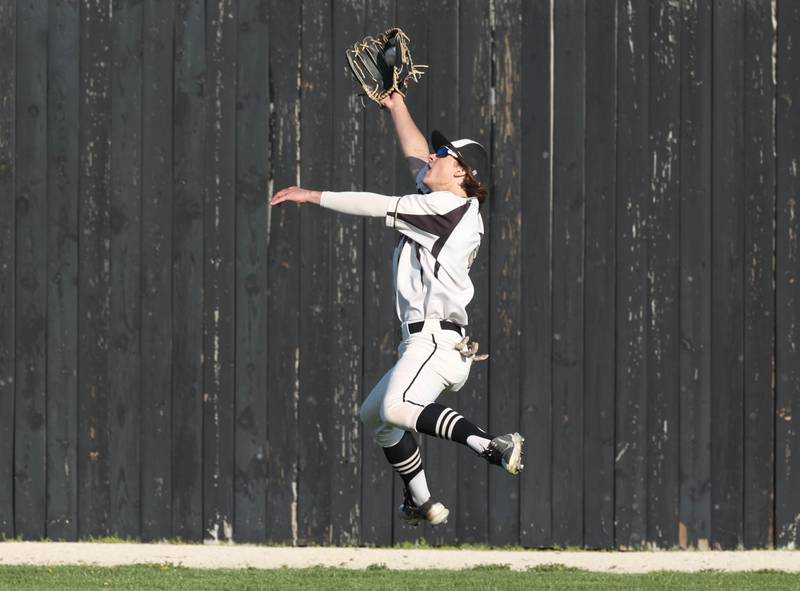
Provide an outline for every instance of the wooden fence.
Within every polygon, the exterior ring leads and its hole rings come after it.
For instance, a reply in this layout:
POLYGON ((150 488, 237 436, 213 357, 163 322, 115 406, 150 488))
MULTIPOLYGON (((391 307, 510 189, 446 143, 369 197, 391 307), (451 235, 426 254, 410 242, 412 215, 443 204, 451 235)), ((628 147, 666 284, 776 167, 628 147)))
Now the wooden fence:
POLYGON ((96 536, 312 544, 473 543, 600 547, 792 547, 800 543, 800 179, 800 4, 791 0, 303 0, 0 0, 0 537, 80 539, 96 536), (409 90, 409 105, 421 128, 476 138, 491 148, 493 169, 484 245, 471 271, 477 290, 469 309, 471 333, 491 354, 460 392, 442 400, 496 433, 519 429, 527 438, 526 470, 515 480, 462 447, 439 440, 424 440, 424 458, 433 493, 451 508, 450 522, 438 529, 408 529, 396 520, 401 485, 356 418, 360 402, 394 361, 400 336, 394 310, 390 257, 396 237, 380 220, 345 216, 310 206, 268 208, 270 192, 286 185, 399 193, 414 191, 387 114, 361 102, 345 71, 344 46, 396 23, 410 34, 416 61, 430 65, 429 73, 409 90))

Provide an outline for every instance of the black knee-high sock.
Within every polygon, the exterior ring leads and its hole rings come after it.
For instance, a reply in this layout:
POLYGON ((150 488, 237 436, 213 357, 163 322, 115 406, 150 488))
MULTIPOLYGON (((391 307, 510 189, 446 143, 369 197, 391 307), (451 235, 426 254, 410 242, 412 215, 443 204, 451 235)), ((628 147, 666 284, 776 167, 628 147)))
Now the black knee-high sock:
POLYGON ((416 428, 418 432, 444 439, 451 440, 468 446, 478 453, 482 452, 493 437, 466 419, 456 411, 437 403, 431 403, 424 408, 417 419, 416 428))
POLYGON ((407 431, 399 442, 391 447, 383 448, 384 454, 389 462, 402 479, 410 492, 415 503, 420 506, 430 498, 430 494, 425 477, 419 448, 415 439, 411 433, 407 431))

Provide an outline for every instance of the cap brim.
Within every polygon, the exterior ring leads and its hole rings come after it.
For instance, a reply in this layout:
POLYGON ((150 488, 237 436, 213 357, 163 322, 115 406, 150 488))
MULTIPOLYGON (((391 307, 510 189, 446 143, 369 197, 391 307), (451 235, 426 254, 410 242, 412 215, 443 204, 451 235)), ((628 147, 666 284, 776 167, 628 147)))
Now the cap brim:
POLYGON ((438 130, 434 130, 431 135, 431 143, 434 150, 438 150, 441 146, 446 146, 456 151, 452 146, 449 140, 438 130))

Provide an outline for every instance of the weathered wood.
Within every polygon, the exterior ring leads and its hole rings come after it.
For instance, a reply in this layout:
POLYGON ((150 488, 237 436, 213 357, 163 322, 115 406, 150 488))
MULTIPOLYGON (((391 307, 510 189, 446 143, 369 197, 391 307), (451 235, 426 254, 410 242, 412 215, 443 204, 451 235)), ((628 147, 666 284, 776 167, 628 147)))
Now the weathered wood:
POLYGON ((617 106, 616 73, 617 69, 616 34, 618 17, 614 4, 607 2, 588 2, 587 6, 586 27, 586 77, 585 216, 586 224, 584 273, 584 438, 583 443, 584 547, 610 549, 614 547, 614 453, 616 284, 616 223, 617 195, 615 162, 618 157, 615 122, 617 106))
POLYGON ((800 470, 800 380, 800 336, 796 328, 800 325, 800 211, 800 62, 797 52, 797 41, 800 37, 800 4, 778 3, 777 60, 778 82, 776 124, 777 164, 776 265, 776 359, 775 521, 775 545, 782 548, 796 548, 800 547, 800 470))
MULTIPOLYGON (((363 276, 363 344, 362 391, 364 399, 396 361, 399 334, 392 277, 391 258, 398 234, 386 227, 383 219, 366 218, 364 227, 363 276)), ((360 538, 362 543, 386 546, 392 543, 392 516, 396 508, 392 505, 393 472, 381 448, 374 441, 372 431, 361 426, 361 508, 360 538)), ((389 114, 367 104, 364 113, 363 157, 364 161, 364 190, 384 194, 394 194, 396 176, 401 176, 408 186, 407 166, 398 168, 396 153, 400 151, 396 144, 394 128, 389 114)), ((396 0, 367 0, 364 31, 379 31, 396 12, 396 0)), ((357 87, 351 81, 350 92, 357 93, 357 87)))
POLYGON ((79 322, 78 381, 79 395, 78 478, 78 535, 82 537, 108 535, 110 531, 111 498, 110 425, 109 337, 111 306, 110 248, 111 232, 110 126, 111 116, 111 58, 112 36, 110 5, 86 1, 81 3, 80 96, 79 257, 79 322))
POLYGON ((682 17, 680 45, 681 49, 681 73, 680 198, 680 393, 680 454, 678 540, 681 547, 708 549, 711 517, 710 478, 711 414, 711 188, 712 123, 711 114, 712 13, 710 0, 686 4, 682 17))
POLYGON ((144 5, 142 84, 142 147, 141 342, 141 431, 140 440, 141 462, 141 536, 148 541, 172 537, 172 324, 173 318, 172 297, 173 153, 173 38, 174 4, 172 0, 147 0, 144 5))
POLYGON ((230 0, 206 0, 206 132, 204 182, 203 357, 203 417, 202 428, 203 494, 203 538, 221 541, 231 540, 234 517, 234 466, 235 335, 237 212, 236 188, 237 106, 237 3, 230 0))
POLYGON ((648 212, 646 340, 647 358, 647 408, 646 421, 647 443, 647 541, 660 547, 672 548, 678 544, 679 468, 679 351, 678 347, 679 317, 679 177, 678 144, 681 125, 680 102, 680 8, 677 4, 665 1, 650 4, 649 84, 650 172, 650 190, 648 212))
POLYGON ((646 540, 647 446, 647 344, 646 340, 647 270, 647 219, 650 164, 648 134, 648 54, 649 30, 648 1, 618 2, 619 33, 617 51, 618 58, 617 181, 617 207, 616 376, 615 522, 615 542, 618 547, 641 547, 646 540))
POLYGON ((553 50, 555 69, 553 92, 552 249, 552 504, 552 541, 556 546, 576 546, 583 544, 583 354, 584 326, 583 315, 584 227, 585 204, 583 181, 585 174, 585 37, 586 7, 583 1, 555 4, 553 18, 555 44, 553 50))
POLYGON ((121 537, 139 537, 141 533, 140 522, 140 466, 139 453, 140 427, 141 309, 140 304, 141 236, 142 105, 141 100, 142 78, 142 38, 143 6, 117 1, 112 4, 111 139, 111 275, 111 301, 109 345, 111 510, 109 531, 121 537))
MULTIPOLYGON (((402 1, 397 2, 396 14, 398 26, 408 32, 415 32, 411 41, 411 48, 415 63, 429 64, 428 14, 431 0, 419 0, 415 3, 402 1)), ((409 82, 410 88, 407 94, 406 103, 417 126, 429 141, 428 111, 430 81, 430 73, 425 73, 418 83, 409 82)), ((427 535, 427 531, 423 528, 410 527, 400 520, 397 509, 403 501, 402 488, 402 479, 395 473, 393 477, 392 493, 393 541, 397 543, 416 541, 427 535)), ((415 183, 409 172, 408 162, 398 145, 396 156, 395 194, 399 195, 416 193, 415 183)), ((438 443, 429 438, 415 435, 424 462, 428 443, 438 443)), ((401 338, 400 327, 396 325, 398 345, 401 338)), ((390 233, 397 241, 397 232, 390 233)), ((423 462, 423 469, 428 469, 423 462)))
POLYGON ((775 325, 773 224, 775 219, 775 130, 773 47, 775 35, 771 2, 750 2, 745 5, 745 35, 743 104, 745 137, 744 142, 744 277, 744 460, 743 544, 745 548, 765 548, 773 546, 774 530, 773 486, 775 429, 774 370, 775 325))
POLYGON ((47 529, 48 540, 77 540, 77 454, 78 418, 77 412, 78 318, 78 212, 79 62, 80 24, 78 3, 70 0, 61 0, 50 3, 48 19, 48 175, 47 270, 48 282, 47 339, 47 529))
POLYGON ((15 239, 15 339, 14 470, 14 509, 16 513, 15 534, 25 539, 39 539, 45 535, 46 469, 46 321, 47 298, 46 271, 47 239, 46 235, 47 195, 47 5, 21 3, 17 8, 17 106, 16 118, 15 239))
MULTIPOLYGON (((235 276, 236 312, 235 472, 233 482, 235 507, 233 529, 237 542, 266 542, 268 519, 285 520, 285 515, 267 513, 267 396, 271 394, 276 398, 289 398, 284 391, 273 391, 268 386, 272 359, 267 360, 267 341, 273 318, 277 323, 281 314, 269 315, 268 307, 264 305, 267 297, 267 255, 270 214, 268 200, 270 165, 270 95, 269 84, 272 74, 269 49, 272 42, 268 16, 268 3, 250 0, 238 4, 236 79, 236 272, 235 276)), ((282 351, 285 357, 292 358, 288 351, 282 351)), ((281 512, 290 512, 288 504, 281 512)))
MULTIPOLYGON (((459 89, 460 52, 456 50, 459 46, 459 21, 453 16, 458 14, 459 6, 456 0, 440 0, 429 4, 428 13, 428 55, 426 63, 433 74, 435 83, 430 88, 426 131, 428 135, 434 130, 439 130, 452 141, 458 138, 460 114, 459 100, 460 96, 459 89)), ((462 454, 473 455, 469 449, 459 449, 458 444, 429 437, 424 458, 428 484, 433 497, 442 501, 451 511, 447 523, 429 529, 426 536, 431 543, 439 545, 455 545, 458 520, 457 506, 459 478, 458 459, 462 454)), ((453 407, 463 414, 457 396, 446 393, 439 398, 438 402, 449 407, 453 407)), ((468 420, 474 421, 473 417, 465 415, 468 420)))
MULTIPOLYGON (((522 39, 521 2, 517 0, 498 0, 495 4, 495 122, 492 141, 495 167, 492 182, 490 208, 490 282, 493 287, 491 302, 489 377, 489 428, 493 435, 519 430, 521 360, 519 356, 522 299, 521 294, 521 172, 521 110, 523 99, 520 77, 522 39)), ((519 480, 493 466, 489 475, 489 542, 494 545, 517 544, 519 539, 519 480)))
POLYGON ((743 2, 716 1, 713 8, 713 89, 715 100, 713 112, 712 211, 712 238, 711 379, 712 387, 711 416, 711 492, 712 514, 710 543, 714 548, 735 549, 743 543, 743 467, 744 291, 744 193, 745 170, 743 105, 744 11, 743 2))
POLYGON ((206 75, 204 3, 200 0, 177 0, 175 13, 174 44, 175 58, 174 87, 173 180, 173 319, 172 428, 172 504, 173 536, 189 540, 200 540, 203 536, 202 474, 203 464, 203 389, 204 247, 203 243, 205 170, 206 108, 209 83, 206 75))
MULTIPOLYGON (((270 542, 297 542, 298 511, 298 428, 300 340, 300 228, 301 216, 295 207, 284 206, 267 209, 267 234, 265 242, 268 250, 267 349, 267 448, 266 452, 267 470, 266 539, 270 542)), ((293 6, 290 11, 282 0, 271 0, 269 19, 269 63, 270 95, 273 107, 270 117, 270 158, 273 191, 298 183, 300 172, 298 159, 300 90, 298 76, 301 30, 301 5, 293 6)))
POLYGON ((12 2, 0 4, 0 410, 0 502, 0 539, 14 537, 14 438, 14 371, 15 362, 14 329, 15 225, 15 148, 16 62, 16 4, 12 2))
MULTIPOLYGON (((338 362, 337 356, 331 355, 332 294, 329 278, 333 214, 313 207, 284 204, 282 208, 287 208, 300 217, 301 236, 300 249, 300 281, 299 410, 298 539, 299 543, 328 543, 332 541, 331 518, 332 472, 331 459, 335 453, 334 428, 330 421, 331 377, 330 366, 338 362)), ((333 37, 332 8, 329 0, 316 0, 302 4, 302 48, 300 118, 300 183, 309 188, 326 189, 331 187, 331 161, 333 145, 340 149, 339 138, 333 139, 333 72, 331 68, 330 41, 333 37)))
MULTIPOLYGON (((458 137, 474 139, 479 142, 489 151, 491 147, 491 68, 490 5, 482 0, 460 0, 458 16, 459 33, 458 42, 458 137)), ((488 543, 488 464, 477 455, 458 450, 456 459, 458 476, 455 507, 457 543, 488 543)), ((490 206, 487 201, 481 206, 484 228, 480 250, 470 270, 470 275, 474 288, 473 301, 467 306, 468 322, 468 334, 481 345, 481 352, 490 352, 489 331, 489 302, 490 298, 489 267, 488 213, 490 206)), ((488 363, 473 364, 468 381, 453 399, 460 413, 481 428, 488 429, 488 363)), ((489 187, 490 169, 482 172, 489 187)))

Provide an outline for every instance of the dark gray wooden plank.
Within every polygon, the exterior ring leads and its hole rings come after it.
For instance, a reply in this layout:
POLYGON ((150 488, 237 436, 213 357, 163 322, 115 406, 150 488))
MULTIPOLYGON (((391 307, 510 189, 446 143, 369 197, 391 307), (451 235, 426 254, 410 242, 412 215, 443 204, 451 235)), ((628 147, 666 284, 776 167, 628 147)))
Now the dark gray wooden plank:
MULTIPOLYGON (((240 542, 265 542, 267 530, 267 394, 280 398, 291 398, 284 392, 270 392, 268 373, 272 366, 267 359, 267 336, 272 324, 265 301, 267 297, 267 241, 269 226, 268 184, 270 171, 270 58, 271 33, 268 20, 268 3, 250 0, 238 4, 236 147, 236 332, 235 469, 233 485, 235 506, 233 527, 236 540, 240 542)), ((284 357, 291 358, 291 351, 283 350, 284 357)), ((282 511, 290 512, 288 504, 282 511)))
POLYGON ((204 538, 220 541, 230 540, 234 515, 234 452, 236 241, 237 201, 234 197, 236 184, 236 108, 238 3, 228 0, 217 1, 207 0, 206 8, 206 120, 204 218, 203 343, 203 491, 202 495, 203 507, 204 538))
MULTIPOLYGON (((331 314, 330 319, 331 375, 330 388, 331 454, 331 535, 334 544, 354 544, 360 540, 361 466, 360 422, 357 410, 362 399, 363 299, 363 263, 364 218, 328 212, 331 217, 332 235, 330 273, 331 314)), ((347 71, 343 47, 364 36, 365 0, 339 0, 333 4, 333 54, 331 59, 333 116, 332 176, 331 187, 337 190, 361 190, 364 182, 364 160, 363 147, 364 111, 359 98, 352 93, 352 82, 347 71)))
POLYGON ((522 403, 520 417, 520 430, 526 438, 525 467, 521 477, 520 514, 520 542, 526 546, 552 546, 552 352, 551 207, 552 203, 551 64, 551 3, 546 0, 524 3, 522 12, 523 30, 530 31, 529 40, 522 45, 522 61, 529 64, 521 73, 523 104, 521 149, 524 174, 521 181, 522 200, 521 211, 524 228, 521 236, 522 262, 521 288, 526 302, 522 309, 522 324, 520 357, 524 362, 521 368, 522 403))
MULTIPOLYGON (((397 235, 386 227, 382 219, 366 218, 364 227, 363 324, 363 340, 362 393, 365 399, 382 377, 396 362, 398 339, 398 321, 395 309, 391 259, 397 235)), ((392 541, 392 515, 396 508, 392 505, 393 472, 381 448, 374 441, 372 432, 361 427, 361 505, 360 541, 367 545, 390 546, 392 541)), ((369 103, 364 110, 363 156, 364 160, 364 190, 384 194, 393 194, 396 174, 408 176, 406 167, 398 168, 394 130, 390 114, 369 103)), ((367 0, 365 16, 365 35, 381 31, 394 21, 396 0, 367 0)), ((357 93, 357 86, 351 82, 350 92, 357 93)))
POLYGON ((110 419, 109 344, 111 285, 110 270, 111 207, 110 198, 111 190, 110 169, 111 57, 112 35, 110 5, 85 1, 81 3, 80 88, 80 131, 79 224, 81 231, 79 238, 79 360, 78 369, 79 407, 78 470, 79 484, 78 499, 78 537, 109 535, 110 530, 111 494, 110 435, 110 419))
POLYGON ((3 411, 0 415, 0 539, 14 537, 14 399, 15 395, 14 376, 14 340, 15 232, 15 126, 16 84, 16 4, 12 2, 0 3, 0 407, 3 411))
MULTIPOLYGON (((267 379, 266 402, 268 440, 266 454, 267 467, 266 538, 269 542, 293 542, 297 541, 298 511, 298 429, 300 341, 300 277, 301 269, 300 228, 301 216, 295 207, 284 206, 267 210, 267 307, 267 379)), ((300 89, 298 74, 301 44, 301 7, 298 3, 288 10, 283 0, 271 0, 269 7, 269 91, 273 107, 270 116, 270 135, 271 175, 269 192, 298 183, 299 171, 298 166, 300 89)))
POLYGON ((172 300, 173 140, 173 38, 174 4, 171 0, 147 0, 144 5, 142 84, 142 161, 141 328, 141 443, 141 536, 147 541, 172 537, 172 323, 173 319, 172 300))
POLYGON ((173 535, 188 540, 200 540, 203 536, 203 477, 202 435, 203 425, 203 287, 204 258, 203 237, 205 180, 206 104, 209 85, 206 75, 205 49, 206 45, 204 3, 200 0, 180 0, 176 2, 174 40, 175 62, 174 80, 173 177, 173 298, 172 451, 173 535))
MULTIPOLYGON (((460 113, 459 108, 459 75, 460 67, 458 6, 458 0, 441 0, 429 4, 428 15, 428 57, 429 73, 434 77, 435 85, 429 84, 427 127, 428 134, 436 128, 452 139, 458 139, 460 113)), ((450 516, 446 523, 429 529, 427 539, 435 545, 455 545, 459 513, 457 508, 459 477, 458 470, 458 458, 462 455, 474 455, 471 451, 451 442, 428 437, 425 458, 427 479, 432 496, 450 509, 450 516)), ((457 394, 445 393, 437 401, 443 405, 457 409, 463 414, 457 394)), ((465 415, 467 419, 474 421, 474 417, 465 415)))
POLYGON ((679 468, 679 328, 679 237, 680 233, 678 144, 681 126, 680 101, 680 6, 665 1, 650 4, 650 91, 649 102, 650 124, 650 202, 647 215, 648 234, 647 259, 648 277, 647 292, 647 443, 647 541, 659 547, 670 548, 678 544, 679 468))
POLYGON ((585 217, 586 221, 584 299, 584 437, 583 442, 584 464, 584 546, 591 548, 611 549, 614 545, 614 453, 616 284, 616 211, 617 207, 616 164, 617 153, 616 126, 617 95, 616 76, 617 67, 616 38, 618 16, 614 4, 607 2, 588 2, 586 21, 586 76, 585 217))
POLYGON ((776 33, 773 23, 772 2, 745 4, 745 45, 744 58, 745 80, 743 96, 746 137, 744 145, 745 237, 744 254, 745 265, 744 304, 744 523, 744 548, 765 548, 773 545, 774 525, 773 494, 775 424, 773 368, 775 327, 775 317, 773 250, 776 190, 775 183, 774 127, 775 119, 772 52, 776 33))
POLYGON ((712 49, 711 45, 712 9, 710 0, 706 0, 685 7, 682 17, 681 36, 681 83, 680 188, 680 401, 680 492, 678 536, 679 546, 708 549, 711 515, 710 481, 711 411, 711 157, 712 102, 711 75, 712 49))
POLYGON ((140 280, 141 258, 141 176, 143 147, 141 134, 142 118, 142 38, 143 6, 117 0, 112 4, 111 143, 111 303, 109 360, 110 408, 109 426, 110 430, 111 504, 110 529, 113 534, 122 537, 140 537, 141 500, 139 446, 140 436, 140 384, 141 362, 140 341, 141 333, 140 280))
MULTIPOLYGON (((490 207, 490 261, 491 311, 489 348, 489 429, 493 435, 519 430, 520 403, 520 327, 522 319, 521 272, 522 261, 520 248, 521 230, 521 107, 523 103, 520 80, 521 76, 522 23, 521 18, 522 3, 518 0, 498 0, 495 4, 495 122, 492 136, 494 163, 490 207)), ((519 479, 493 466, 489 474, 489 542, 493 545, 518 544, 520 531, 519 512, 519 479)))
POLYGON ((46 513, 46 381, 47 239, 46 234, 47 194, 47 5, 21 3, 17 8, 17 105, 21 105, 16 114, 16 181, 15 185, 16 215, 15 373, 16 397, 14 408, 14 507, 17 536, 26 539, 44 538, 46 513))
POLYGON ((800 509, 800 455, 796 450, 800 449, 800 340, 797 329, 800 324, 800 218, 798 210, 800 151, 800 60, 795 46, 800 37, 800 4, 783 2, 778 4, 777 59, 778 83, 776 125, 777 162, 776 273, 776 395, 775 546, 800 548, 800 528, 797 523, 800 509))
MULTIPOLYGON (((414 2, 398 2, 396 9, 396 22, 411 38, 411 51, 415 64, 429 64, 428 14, 431 0, 418 0, 414 2)), ((410 81, 406 94, 406 103, 417 126, 428 140, 431 131, 428 125, 429 80, 432 75, 429 71, 417 82, 410 81)), ((411 527, 400 520, 397 508, 403 503, 402 486, 402 479, 394 473, 392 491, 393 542, 398 543, 416 541, 427 535, 424 527, 411 527)), ((415 183, 410 174, 407 160, 398 145, 396 152, 395 194, 400 195, 416 193, 415 183)), ((427 437, 415 436, 420 448, 420 452, 425 459, 428 441, 427 437)), ((397 344, 402 338, 397 320, 397 344)), ((423 465, 427 479, 427 466, 423 465)), ((398 235, 394 234, 395 241, 398 235)))
MULTIPOLYGON (((460 0, 458 11, 458 137, 472 138, 491 150, 491 44, 490 5, 482 0, 460 0)), ((457 543, 484 544, 488 542, 488 465, 482 457, 458 449, 456 458, 458 475, 455 508, 457 543)), ((487 201, 481 207, 485 232, 478 255, 469 271, 474 288, 473 300, 467 307, 469 335, 481 345, 483 353, 488 351, 489 339, 489 263, 488 213, 490 206, 487 201)), ((469 380, 453 399, 461 414, 483 428, 488 428, 488 362, 472 365, 469 380)), ((490 171, 486 171, 487 187, 490 171)))
POLYGON ((583 544, 583 346, 584 342, 583 301, 584 234, 585 116, 585 37, 586 7, 584 2, 554 3, 553 25, 554 29, 553 122, 552 301, 552 468, 552 540, 556 546, 576 546, 583 544))
POLYGON ((617 53, 618 57, 617 198, 617 309, 616 382, 617 386, 615 470, 615 542, 618 547, 641 547, 646 539, 647 376, 646 360, 647 248, 646 225, 650 162, 648 136, 648 53, 649 31, 648 1, 618 2, 619 30, 617 53))
POLYGON ((60 0, 50 3, 48 22, 48 237, 47 388, 47 536, 50 540, 77 540, 77 454, 78 418, 77 414, 78 320, 78 194, 79 156, 78 148, 79 128, 79 64, 80 24, 78 3, 70 0, 60 0))
MULTIPOLYGON (((333 214, 316 207, 306 207, 286 204, 300 219, 301 232, 300 253, 300 276, 299 419, 298 527, 298 543, 331 543, 331 505, 334 444, 330 412, 331 385, 330 358, 332 300, 329 277, 331 238, 333 214)), ((321 190, 331 188, 331 162, 334 137, 332 79, 335 74, 330 64, 330 54, 333 40, 332 7, 329 0, 306 1, 302 8, 302 49, 300 119, 300 184, 307 188, 321 190)), ((341 138, 336 138, 336 149, 341 138)))
POLYGON ((743 542, 743 438, 744 322, 744 233, 745 171, 743 103, 744 15, 743 3, 716 1, 713 10, 713 79, 714 105, 713 115, 712 210, 712 316, 711 369, 712 390, 711 413, 711 492, 712 514, 710 542, 713 548, 736 549, 743 542))

